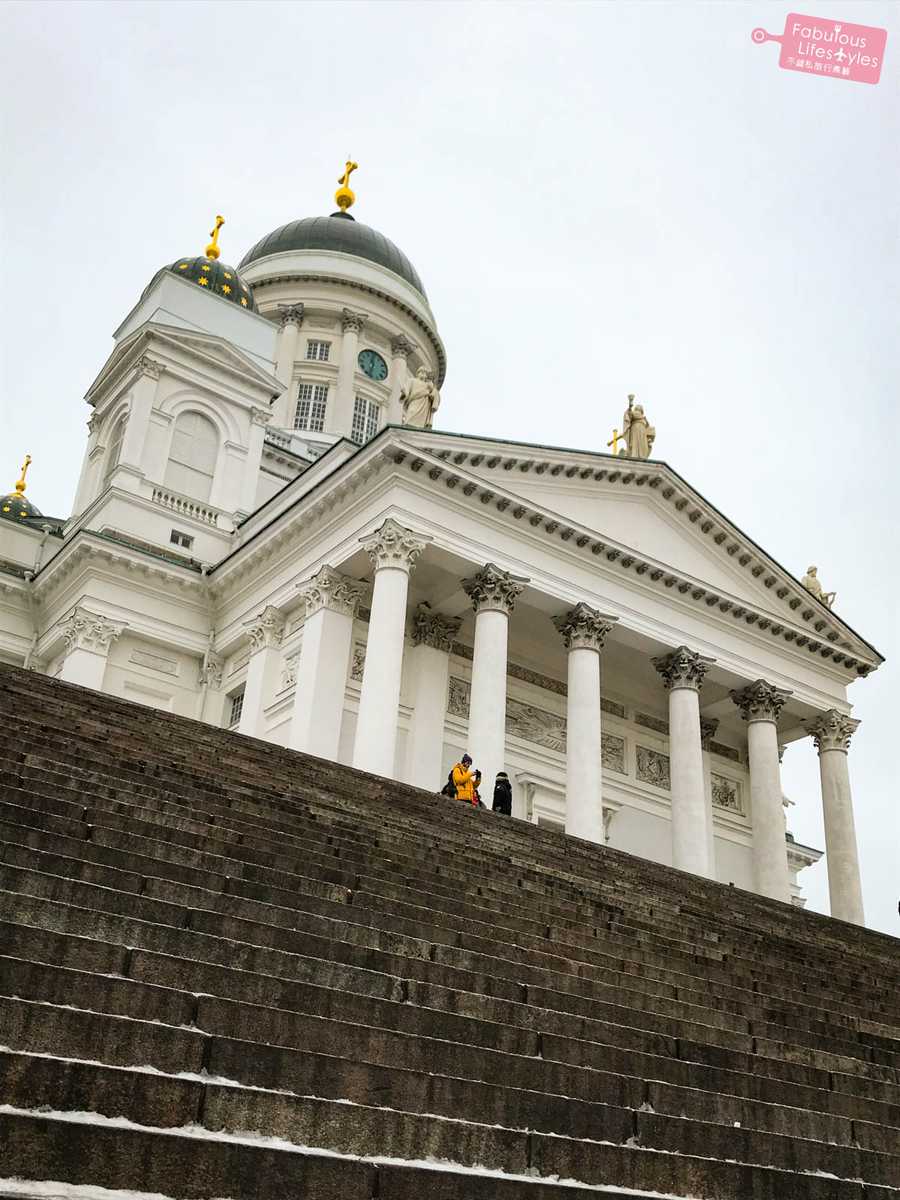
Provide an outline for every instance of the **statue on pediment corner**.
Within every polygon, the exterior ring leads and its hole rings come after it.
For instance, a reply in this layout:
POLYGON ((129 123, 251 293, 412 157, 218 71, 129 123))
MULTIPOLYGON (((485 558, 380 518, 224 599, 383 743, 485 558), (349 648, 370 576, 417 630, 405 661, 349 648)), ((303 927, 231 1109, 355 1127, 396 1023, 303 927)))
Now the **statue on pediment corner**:
POLYGON ((656 434, 655 428, 651 425, 644 412, 643 406, 639 404, 634 404, 634 395, 630 393, 628 407, 623 417, 623 436, 626 444, 624 450, 625 455, 632 458, 647 459, 651 454, 656 434))
POLYGON ((814 565, 810 565, 801 581, 802 586, 829 609, 832 608, 836 596, 836 592, 827 592, 823 589, 822 585, 817 576, 817 567, 814 565))

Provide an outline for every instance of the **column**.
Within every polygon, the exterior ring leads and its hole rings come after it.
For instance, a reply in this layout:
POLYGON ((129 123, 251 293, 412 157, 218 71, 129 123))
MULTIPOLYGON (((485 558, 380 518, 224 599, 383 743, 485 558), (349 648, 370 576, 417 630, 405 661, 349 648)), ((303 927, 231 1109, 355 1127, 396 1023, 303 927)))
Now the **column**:
POLYGON ((408 357, 414 351, 415 347, 405 336, 401 335, 392 340, 391 344, 392 360, 390 376, 391 391, 388 408, 388 422, 398 424, 403 424, 403 407, 401 399, 401 392, 406 382, 408 375, 408 357))
POLYGON ((714 660, 700 655, 686 646, 681 646, 670 653, 652 660, 669 694, 669 744, 672 815, 672 862, 676 868, 707 877, 711 876, 708 841, 707 797, 704 779, 699 703, 699 692, 704 676, 714 660))
POLYGON ((566 833, 601 844, 605 844, 607 832, 602 801, 601 683, 600 674, 600 657, 606 636, 618 618, 606 616, 580 602, 575 608, 553 620, 564 641, 567 654, 566 807, 566 833))
POLYGON ((79 606, 72 611, 60 627, 66 646, 66 655, 58 677, 65 681, 96 690, 102 690, 109 650, 112 644, 127 626, 126 623, 113 621, 79 606))
POLYGON ((325 564, 310 581, 299 585, 306 612, 299 658, 297 662, 294 700, 288 740, 289 747, 337 761, 352 641, 353 621, 364 586, 325 564))
POLYGON ((294 368, 297 357, 297 345, 304 312, 304 304, 280 305, 280 321, 281 327, 276 354, 275 375, 285 387, 285 391, 275 403, 276 409, 276 426, 285 428, 293 427, 294 407, 297 399, 292 390, 294 368))
POLYGON ((429 539, 415 534, 389 517, 372 536, 360 540, 371 559, 375 572, 366 656, 361 689, 353 758, 355 767, 388 777, 393 777, 402 669, 409 575, 429 539))
POLYGON ((819 753, 820 772, 831 916, 860 925, 865 923, 848 765, 848 751, 851 738, 860 722, 831 709, 817 717, 808 727, 819 753))
MULTIPOLYGON (((262 454, 265 437, 266 428, 272 418, 271 410, 253 406, 250 413, 250 421, 247 453, 244 466, 244 476, 239 493, 238 517, 248 515, 256 509, 262 454)), ((220 499, 225 499, 229 489, 229 481, 225 477, 221 482, 221 488, 214 488, 215 493, 225 493, 220 499)), ((216 495, 214 499, 219 500, 220 496, 216 495)), ((222 507, 228 507, 227 503, 222 507)))
POLYGON ((445 781, 442 764, 445 717, 449 685, 450 657, 454 639, 461 623, 459 619, 442 615, 423 603, 415 611, 412 624, 412 649, 409 656, 413 709, 407 744, 405 780, 414 785, 437 792, 445 781))
POLYGON ((357 366, 359 335, 365 323, 365 314, 343 308, 342 337, 339 367, 336 391, 336 398, 330 431, 349 438, 351 433, 355 395, 355 381, 357 366))
POLYGON ((707 849, 710 877, 714 879, 718 878, 715 845, 714 813, 712 803, 712 792, 711 769, 709 757, 712 741, 715 737, 719 724, 719 719, 700 717, 700 726, 701 746, 703 762, 704 794, 707 799, 705 807, 707 822, 707 849))
POLYGON ((134 490, 144 475, 143 461, 151 413, 160 377, 164 369, 163 364, 144 355, 136 363, 137 378, 132 386, 128 413, 116 471, 116 485, 134 490), (124 478, 117 477, 124 467, 124 478))
POLYGON ((748 725, 748 743, 753 834, 753 853, 756 887, 759 894, 790 903, 790 888, 780 775, 776 721, 786 700, 791 693, 760 679, 730 694, 748 725))
POLYGON ((489 563, 474 576, 463 581, 462 586, 471 599, 476 615, 470 700, 468 753, 473 757, 474 767, 482 770, 484 790, 491 795, 497 773, 505 768, 505 738, 508 625, 515 601, 527 581, 489 563))
POLYGON ((273 696, 281 658, 281 650, 285 621, 279 610, 270 604, 255 618, 244 625, 250 637, 251 649, 238 732, 250 736, 262 737, 265 729, 264 708, 269 699, 273 696))

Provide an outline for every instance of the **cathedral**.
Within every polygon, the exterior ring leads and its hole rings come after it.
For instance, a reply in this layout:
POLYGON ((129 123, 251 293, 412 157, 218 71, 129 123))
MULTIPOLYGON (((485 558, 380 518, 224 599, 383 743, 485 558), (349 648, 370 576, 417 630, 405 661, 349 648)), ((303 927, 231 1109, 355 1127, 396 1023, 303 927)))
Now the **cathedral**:
POLYGON ((865 923, 847 757, 855 727, 847 687, 883 661, 878 652, 839 617, 812 572, 802 584, 654 452, 654 433, 638 404, 604 452, 441 432, 440 394, 449 360, 421 277, 390 239, 354 218, 348 162, 332 214, 295 219, 261 237, 234 268, 221 261, 219 216, 204 254, 176 258, 156 272, 113 335, 113 348, 87 393, 88 435, 71 517, 46 517, 27 494, 26 473, 0 502, 0 661, 437 792, 464 751, 482 772, 488 799, 498 771, 512 781, 513 817, 759 894, 803 905, 798 874, 822 855, 787 832, 779 763, 786 744, 811 737, 819 753, 831 913, 847 922, 865 923))

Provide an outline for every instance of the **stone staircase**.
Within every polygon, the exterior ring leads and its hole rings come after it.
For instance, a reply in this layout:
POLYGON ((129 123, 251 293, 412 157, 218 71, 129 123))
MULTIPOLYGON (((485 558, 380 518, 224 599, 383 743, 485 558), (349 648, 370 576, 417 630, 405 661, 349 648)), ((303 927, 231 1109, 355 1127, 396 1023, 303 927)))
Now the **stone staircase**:
POLYGON ((735 1200, 900 1200, 900 959, 892 939, 314 758, 4 666, 0 680, 0 1196, 109 1197, 119 1192, 243 1200, 616 1200, 648 1195, 735 1200))

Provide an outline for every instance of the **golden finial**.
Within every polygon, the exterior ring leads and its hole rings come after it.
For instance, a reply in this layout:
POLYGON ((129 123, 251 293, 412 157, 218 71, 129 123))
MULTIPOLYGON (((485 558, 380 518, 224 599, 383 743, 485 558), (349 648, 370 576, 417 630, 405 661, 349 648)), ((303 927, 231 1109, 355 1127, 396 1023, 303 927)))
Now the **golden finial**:
POLYGON ((617 448, 617 443, 620 441, 625 441, 626 439, 624 434, 618 432, 617 428, 614 428, 612 432, 612 436, 611 440, 607 442, 607 446, 612 448, 612 452, 614 455, 618 453, 617 448))
POLYGON ((358 168, 358 164, 348 158, 345 165, 345 171, 338 181, 341 185, 335 194, 335 200, 341 212, 346 212, 346 210, 354 204, 356 198, 354 193, 349 186, 349 182, 351 173, 358 168))
POLYGON ((20 496, 24 494, 26 487, 26 480, 25 478, 27 470, 32 461, 32 457, 26 453, 20 476, 15 485, 15 490, 20 496))
POLYGON ((212 240, 206 247, 205 252, 206 257, 214 260, 219 258, 220 252, 218 245, 218 237, 220 228, 224 225, 225 221, 223 216, 217 215, 215 219, 215 225, 214 230, 210 232, 212 240))

